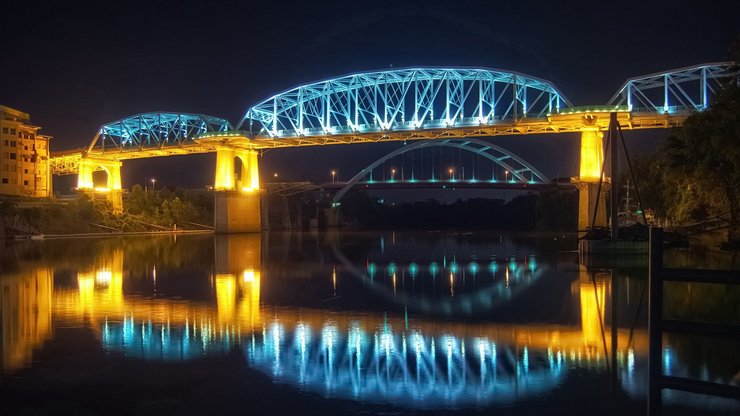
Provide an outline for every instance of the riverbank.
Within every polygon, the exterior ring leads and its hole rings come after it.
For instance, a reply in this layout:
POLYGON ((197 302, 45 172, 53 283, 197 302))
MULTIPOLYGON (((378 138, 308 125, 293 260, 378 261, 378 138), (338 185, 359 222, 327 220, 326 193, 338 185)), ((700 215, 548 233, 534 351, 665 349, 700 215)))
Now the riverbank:
POLYGON ((0 219, 5 225, 6 236, 10 238, 27 235, 42 235, 47 236, 58 235, 97 234, 101 235, 127 233, 167 232, 171 230, 208 230, 213 220, 212 196, 204 191, 176 189, 172 191, 167 189, 145 192, 136 184, 125 200, 123 212, 117 212, 104 200, 92 199, 87 195, 81 195, 76 199, 69 201, 53 200, 39 206, 28 206, 13 200, 0 201, 0 219))
MULTIPOLYGON (((75 238, 109 237, 114 236, 136 236, 159 235, 189 235, 210 234, 214 234, 213 230, 175 230, 171 231, 147 231, 135 232, 87 233, 56 234, 44 235, 40 235, 41 239, 52 239, 75 238)), ((33 236, 28 239, 34 239, 33 236)))

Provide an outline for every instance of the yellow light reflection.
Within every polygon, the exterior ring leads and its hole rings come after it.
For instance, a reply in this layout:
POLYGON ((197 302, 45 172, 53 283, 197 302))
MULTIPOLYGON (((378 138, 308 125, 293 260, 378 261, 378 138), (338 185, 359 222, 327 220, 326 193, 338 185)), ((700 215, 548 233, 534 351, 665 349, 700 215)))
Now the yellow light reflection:
POLYGON ((229 274, 217 274, 215 277, 215 282, 218 317, 220 322, 231 322, 235 318, 236 304, 236 279, 235 275, 229 274))
MULTIPOLYGON (((336 279, 337 277, 336 270, 334 267, 332 270, 332 277, 333 291, 333 295, 336 296, 336 290, 337 284, 336 279)), ((394 288, 395 286, 395 273, 394 275, 394 288)))
POLYGON ((581 310, 581 316, 584 346, 601 346, 602 342, 602 324, 604 317, 605 293, 605 284, 603 280, 596 280, 596 282, 585 280, 581 280, 579 284, 579 290, 581 310))
POLYGON ((241 299, 239 303, 237 314, 240 325, 253 328, 257 326, 260 321, 260 271, 249 268, 243 272, 243 282, 241 286, 241 299))
POLYGON ((52 305, 53 273, 51 269, 44 267, 34 269, 16 274, 4 274, 0 279, 0 319, 2 337, 0 347, 2 354, 2 360, 0 368, 4 371, 11 371, 20 369, 30 364, 34 350, 41 347, 45 341, 52 337, 52 305))

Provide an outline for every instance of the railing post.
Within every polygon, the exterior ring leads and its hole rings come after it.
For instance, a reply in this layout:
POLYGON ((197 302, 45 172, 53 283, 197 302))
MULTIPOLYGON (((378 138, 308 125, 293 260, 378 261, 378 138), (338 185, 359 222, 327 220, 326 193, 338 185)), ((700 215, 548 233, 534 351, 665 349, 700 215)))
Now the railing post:
POLYGON ((662 358, 662 332, 661 325, 663 305, 663 280, 662 276, 663 260, 663 230, 659 228, 650 228, 649 243, 649 273, 648 277, 649 293, 648 323, 649 343, 648 376, 648 416, 660 415, 662 402, 661 398, 662 358))

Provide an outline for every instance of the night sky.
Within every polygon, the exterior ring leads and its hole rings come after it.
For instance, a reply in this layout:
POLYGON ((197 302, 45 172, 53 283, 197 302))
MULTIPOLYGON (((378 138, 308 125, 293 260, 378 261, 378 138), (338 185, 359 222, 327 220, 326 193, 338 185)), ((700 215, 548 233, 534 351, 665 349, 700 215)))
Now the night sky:
MULTIPOLYGON (((0 103, 31 113, 32 122, 43 127, 42 133, 54 136, 53 151, 86 146, 100 125, 133 114, 157 110, 201 113, 228 118, 235 125, 251 105, 279 91, 311 81, 359 71, 410 66, 477 66, 513 70, 550 80, 576 105, 604 104, 627 78, 662 70, 728 58, 730 45, 740 31, 740 8, 735 1, 617 2, 504 1, 314 2, 196 2, 130 1, 118 3, 103 0, 95 2, 3 2, 0 8, 0 103)), ((401 144, 373 144, 273 151, 263 155, 262 174, 278 172, 284 180, 330 180, 329 167, 335 167, 344 179, 401 144)), ((156 175, 160 184, 202 186, 212 182, 215 154, 124 162, 124 187, 156 175)), ((492 141, 518 153, 551 177, 576 174, 577 135, 500 137, 492 141)), ((638 151, 652 146, 666 131, 627 134, 631 147, 638 151)))

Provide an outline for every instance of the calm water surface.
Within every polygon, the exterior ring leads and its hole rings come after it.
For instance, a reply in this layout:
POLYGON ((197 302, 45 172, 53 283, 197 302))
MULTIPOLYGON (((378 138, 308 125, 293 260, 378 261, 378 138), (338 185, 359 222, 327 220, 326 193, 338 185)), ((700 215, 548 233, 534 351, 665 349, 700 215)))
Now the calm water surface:
MULTIPOLYGON (((259 235, 68 239, 5 245, 2 252, 0 307, 2 327, 0 397, 1 414, 168 414, 177 413, 247 414, 429 414, 644 414, 647 387, 646 258, 628 258, 583 265, 572 250, 576 242, 563 238, 470 233, 270 233, 259 235)), ((737 343, 665 335, 663 356, 665 373, 727 383, 738 383, 740 368, 737 343)), ((667 284, 665 305, 670 316, 738 322, 740 293, 722 286, 667 284)), ((738 402, 664 391, 665 414, 738 414, 738 402)), ((727 255, 679 251, 667 253, 666 261, 673 266, 736 268, 735 259, 727 255)))

